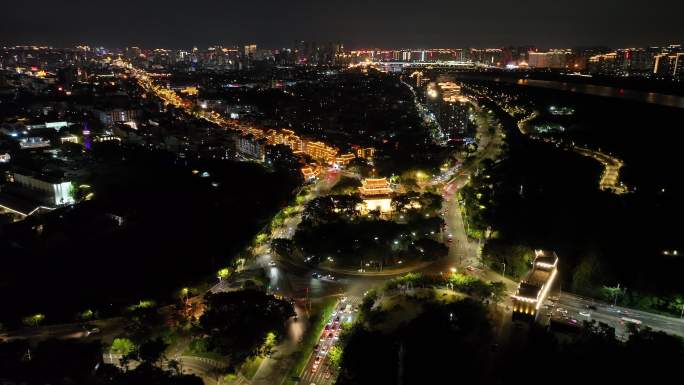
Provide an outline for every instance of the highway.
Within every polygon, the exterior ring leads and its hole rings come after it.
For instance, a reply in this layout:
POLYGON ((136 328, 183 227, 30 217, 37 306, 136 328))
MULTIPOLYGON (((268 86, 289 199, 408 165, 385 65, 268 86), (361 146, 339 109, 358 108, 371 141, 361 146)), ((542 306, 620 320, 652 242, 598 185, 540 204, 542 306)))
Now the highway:
POLYGON ((589 320, 594 320, 605 323, 615 328, 617 335, 624 338, 626 335, 626 323, 621 319, 624 317, 641 321, 643 326, 647 326, 654 330, 684 337, 684 319, 666 316, 648 312, 626 308, 605 303, 588 298, 585 298, 568 293, 562 293, 554 311, 558 313, 558 308, 564 309, 568 311, 567 316, 578 321, 589 320), (579 314, 581 312, 591 315, 589 317, 579 314), (590 308, 590 306, 595 307, 595 310, 590 308))

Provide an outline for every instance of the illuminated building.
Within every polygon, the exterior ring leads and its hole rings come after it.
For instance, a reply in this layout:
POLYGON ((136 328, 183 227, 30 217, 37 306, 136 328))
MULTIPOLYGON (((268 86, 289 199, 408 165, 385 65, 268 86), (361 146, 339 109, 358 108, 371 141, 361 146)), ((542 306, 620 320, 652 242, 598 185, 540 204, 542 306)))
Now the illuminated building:
POLYGON ((113 135, 97 135, 93 140, 93 142, 99 143, 112 141, 116 141, 121 142, 121 138, 118 137, 113 135))
POLYGON ((71 182, 56 179, 48 178, 44 176, 31 176, 17 173, 13 173, 13 179, 14 183, 29 190, 39 192, 42 196, 43 200, 48 204, 57 206, 67 204, 71 204, 75 202, 71 194, 72 186, 71 182))
POLYGON ((677 79, 681 79, 684 72, 684 53, 668 54, 663 53, 655 56, 654 61, 653 74, 665 77, 672 77, 677 79))
POLYGON ((370 160, 374 157, 375 151, 376 150, 372 147, 369 147, 365 148, 358 148, 356 149, 356 153, 357 157, 364 159, 370 160))
POLYGON ((615 74, 617 71, 617 53, 613 52, 605 54, 595 55, 589 58, 588 65, 589 72, 593 73, 608 74, 615 74))
POLYGON ((348 164, 352 160, 356 158, 355 154, 350 153, 346 153, 348 154, 343 154, 336 157, 334 163, 334 165, 339 166, 344 166, 348 164))
POLYGON ((315 160, 325 163, 329 163, 333 162, 337 154, 338 150, 334 148, 328 146, 324 143, 319 141, 303 141, 303 152, 310 156, 315 160))
POLYGON ((68 135, 70 136, 65 136, 60 138, 60 142, 63 143, 61 144, 69 142, 70 143, 74 143, 78 144, 79 143, 79 139, 77 136, 73 135, 68 135))
POLYGON ((41 137, 29 137, 25 138, 21 138, 19 143, 21 149, 32 149, 49 147, 51 145, 49 140, 47 140, 41 137))
POLYGON ((320 169, 317 167, 308 166, 306 167, 301 168, 301 171, 305 180, 305 181, 309 182, 313 181, 317 178, 320 173, 320 169))
POLYGON ((180 90, 180 92, 189 96, 195 96, 197 95, 199 91, 197 87, 193 86, 189 86, 180 90))
POLYGON ((533 320, 537 319, 539 312, 553 285, 558 272, 557 268, 558 258, 555 252, 548 252, 537 250, 532 269, 526 275, 521 281, 513 297, 513 318, 533 320))
POLYGON ((97 110, 96 113, 99 119, 103 124, 107 125, 111 125, 115 123, 122 123, 134 120, 137 115, 137 111, 133 110, 113 109, 111 110, 97 110))
POLYGON ((392 211, 391 204, 391 199, 390 195, 392 191, 387 178, 369 178, 362 180, 362 186, 358 188, 364 202, 364 206, 361 211, 371 211, 378 210, 382 213, 387 213, 392 211))
POLYGON ((682 79, 682 78, 684 74, 684 53, 677 53, 675 56, 673 73, 673 77, 677 79, 682 79))
POLYGON ((652 69, 654 56, 652 53, 642 48, 629 48, 625 49, 620 49, 616 50, 617 57, 616 58, 616 66, 621 74, 628 75, 636 73, 647 73, 652 69))
POLYGON ((248 134, 239 136, 236 142, 236 150, 240 153, 247 156, 251 157, 260 161, 265 161, 265 154, 266 140, 257 138, 253 134, 248 134))
POLYGON ((255 44, 249 44, 244 46, 244 55, 247 56, 253 55, 257 50, 257 45, 255 44))
POLYGON ((572 56, 572 52, 569 50, 551 50, 547 52, 528 52, 528 64, 530 68, 549 68, 560 69, 567 68, 572 56))

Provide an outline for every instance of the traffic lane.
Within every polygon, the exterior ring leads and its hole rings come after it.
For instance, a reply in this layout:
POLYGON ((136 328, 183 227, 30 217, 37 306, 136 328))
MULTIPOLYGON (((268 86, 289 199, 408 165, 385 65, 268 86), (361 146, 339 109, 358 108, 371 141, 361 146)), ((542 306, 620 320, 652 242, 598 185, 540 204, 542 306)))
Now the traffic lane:
MULTIPOLYGON (((356 305, 352 305, 352 311, 348 313, 344 313, 340 315, 338 307, 338 313, 334 316, 335 318, 339 317, 340 319, 337 330, 331 329, 323 333, 325 340, 321 348, 319 348, 319 356, 320 358, 318 370, 314 373, 312 375, 311 381, 316 384, 332 384, 336 376, 336 372, 330 362, 327 354, 333 346, 337 345, 339 341, 339 334, 341 331, 341 324, 344 322, 352 322, 357 316, 357 310, 360 303, 356 305), (333 337, 329 336, 333 333, 333 337)), ((346 304, 342 303, 340 308, 346 304)))
POLYGON ((636 319, 655 330, 660 330, 672 334, 684 336, 684 320, 643 311, 616 306, 594 301, 590 299, 586 299, 572 295, 564 295, 561 298, 560 304, 574 307, 576 309, 588 309, 593 313, 598 311, 598 314, 611 320, 619 322, 622 317, 626 317, 636 319), (589 306, 595 306, 597 310, 589 309, 589 306))
POLYGON ((348 297, 344 297, 338 302, 334 311, 319 338, 318 348, 313 352, 302 376, 302 383, 328 384, 332 384, 335 378, 334 368, 331 367, 328 357, 328 353, 332 347, 336 345, 339 341, 339 334, 341 331, 341 325, 345 322, 352 322, 358 317, 358 309, 362 301, 362 297, 353 296, 348 297))
POLYGON ((618 336, 627 337, 627 323, 623 317, 641 321, 643 325, 657 331, 661 331, 669 334, 682 335, 681 328, 674 327, 663 323, 645 320, 632 313, 628 314, 616 311, 617 309, 597 307, 597 310, 587 309, 585 305, 579 303, 561 302, 559 307, 568 310, 568 316, 579 321, 587 320, 588 321, 593 320, 607 324, 615 329, 618 336), (589 314, 589 316, 579 314, 581 313, 589 314))
POLYGON ((24 329, 9 331, 4 334, 0 334, 0 339, 4 341, 19 339, 26 339, 34 341, 40 341, 48 339, 87 339, 92 340, 99 339, 108 342, 113 340, 115 336, 121 333, 123 325, 123 318, 118 317, 101 320, 94 320, 89 322, 68 324, 56 325, 48 325, 30 329, 24 329))

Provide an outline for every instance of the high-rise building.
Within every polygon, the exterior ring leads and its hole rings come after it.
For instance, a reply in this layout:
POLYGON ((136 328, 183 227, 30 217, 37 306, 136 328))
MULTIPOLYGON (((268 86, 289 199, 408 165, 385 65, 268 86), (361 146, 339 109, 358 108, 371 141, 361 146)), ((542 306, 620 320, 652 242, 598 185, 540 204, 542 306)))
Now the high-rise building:
POLYGON ((644 74, 648 73, 652 69, 654 64, 653 61, 654 55, 648 50, 641 48, 628 48, 626 49, 620 49, 616 50, 616 60, 615 65, 618 72, 623 75, 644 74))
POLYGON ((614 75, 618 73, 617 60, 617 53, 612 52, 610 53, 602 54, 593 56, 589 58, 588 63, 588 69, 590 73, 593 73, 607 75, 614 75))
POLYGON ((673 56, 675 56, 673 72, 673 77, 676 79, 680 79, 684 78, 684 53, 680 52, 673 56))
POLYGON ((255 44, 247 44, 249 45, 245 45, 244 48, 243 52, 246 57, 249 57, 255 53, 256 53, 257 49, 257 45, 255 44))
POLYGON ((542 68, 563 69, 569 67, 573 57, 571 50, 564 49, 560 50, 551 50, 547 52, 528 52, 528 65, 532 68, 542 68))

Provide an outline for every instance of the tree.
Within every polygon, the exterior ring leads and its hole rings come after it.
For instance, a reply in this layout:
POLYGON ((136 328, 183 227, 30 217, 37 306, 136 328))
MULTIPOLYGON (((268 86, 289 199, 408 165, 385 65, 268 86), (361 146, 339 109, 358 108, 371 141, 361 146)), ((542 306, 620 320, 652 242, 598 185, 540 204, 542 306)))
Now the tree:
POLYGON ((358 192, 358 188, 362 185, 359 179, 354 178, 345 176, 342 176, 340 179, 330 191, 331 193, 336 195, 341 194, 353 194, 358 192))
POLYGON ((523 276, 530 268, 530 264, 534 259, 534 252, 531 248, 521 245, 513 244, 503 240, 495 239, 491 239, 486 242, 483 252, 485 263, 493 269, 498 270, 502 269, 502 263, 506 263, 506 271, 515 278, 523 276))
POLYGON ((112 353, 116 354, 127 355, 135 352, 137 348, 135 344, 130 340, 126 338, 115 338, 113 341, 110 349, 112 353))
POLYGON ((342 361, 343 349, 338 345, 334 345, 328 352, 328 358, 330 362, 331 366, 336 367, 334 368, 339 368, 340 364, 342 361))
POLYGON ((168 346, 168 345, 163 339, 159 338, 154 338, 156 339, 149 340, 140 345, 138 349, 138 356, 141 361, 154 365, 162 358, 164 353, 168 346))
POLYGON ((43 323, 45 319, 45 315, 38 313, 33 315, 25 317, 22 319, 22 323, 27 326, 32 326, 36 327, 43 323))
POLYGON ((83 321, 87 321, 91 320, 95 317, 95 313, 91 310, 89 308, 78 314, 77 319, 83 321))
POLYGON ((501 302, 505 297, 506 293, 506 285, 502 282, 490 282, 489 286, 491 291, 492 299, 497 303, 501 302))
POLYGON ((230 277, 231 273, 229 268, 223 268, 219 270, 218 269, 217 276, 220 280, 224 280, 230 277))
POLYGON ((291 317, 295 315, 292 305, 288 302, 277 299, 262 292, 254 290, 243 290, 225 293, 210 294, 206 296, 206 310, 200 318, 198 328, 201 335, 207 336, 210 348, 218 353, 229 356, 232 364, 236 366, 249 357, 256 355, 270 332, 280 337, 285 334, 285 322, 291 317))
POLYGON ((598 259, 594 256, 589 256, 583 258, 578 266, 574 269, 571 287, 574 292, 579 293, 590 293, 592 288, 595 287, 602 275, 600 265, 598 259))
POLYGON ((146 339, 151 334, 153 330, 159 327, 162 323, 162 319, 155 304, 151 301, 141 301, 140 304, 129 307, 124 316, 126 322, 125 323, 124 328, 133 341, 140 343, 146 339))
POLYGON ((602 294, 603 298, 607 301, 612 301, 617 304, 618 299, 624 295, 624 288, 621 288, 619 284, 615 287, 603 286, 602 290, 602 294))

